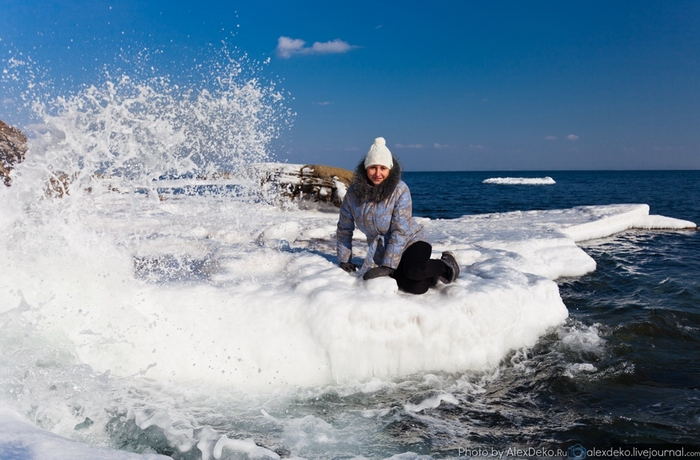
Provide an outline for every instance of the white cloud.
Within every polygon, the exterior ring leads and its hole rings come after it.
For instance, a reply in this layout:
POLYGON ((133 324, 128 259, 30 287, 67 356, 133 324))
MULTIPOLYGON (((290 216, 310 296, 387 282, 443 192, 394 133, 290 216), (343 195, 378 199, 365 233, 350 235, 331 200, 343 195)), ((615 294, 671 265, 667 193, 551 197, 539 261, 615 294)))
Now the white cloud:
POLYGON ((306 46, 306 41, 299 39, 293 39, 289 37, 282 36, 278 38, 278 44, 276 50, 277 55, 281 58, 287 59, 295 55, 331 54, 338 54, 347 52, 357 47, 339 39, 326 42, 316 42, 310 46, 306 46))
POLYGON ((294 54, 298 54, 304 47, 305 43, 302 39, 292 39, 288 37, 282 36, 278 38, 278 45, 276 50, 278 57, 289 58, 294 54))
POLYGON ((545 136, 544 139, 547 140, 555 140, 558 138, 555 136, 551 136, 552 135, 548 136, 545 136))
POLYGON ((446 144, 434 143, 433 147, 436 149, 440 149, 451 148, 452 146, 446 144))
POLYGON ((569 134, 567 137, 568 140, 575 140, 579 139, 579 136, 574 134, 569 134))
POLYGON ((322 42, 316 42, 312 45, 311 50, 311 54, 325 54, 344 53, 349 51, 354 47, 346 42, 338 39, 335 40, 321 43, 322 42))
POLYGON ((485 147, 486 146, 480 145, 469 144, 469 149, 484 149, 485 147))
POLYGON ((320 102, 315 102, 312 104, 320 106, 326 106, 334 104, 332 103, 334 102, 327 101, 324 101, 320 102))

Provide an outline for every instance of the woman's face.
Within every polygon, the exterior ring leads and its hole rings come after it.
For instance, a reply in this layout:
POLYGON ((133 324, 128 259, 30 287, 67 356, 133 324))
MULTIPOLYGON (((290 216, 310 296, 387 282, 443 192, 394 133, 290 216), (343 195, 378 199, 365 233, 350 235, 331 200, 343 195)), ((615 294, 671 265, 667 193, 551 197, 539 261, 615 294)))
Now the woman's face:
POLYGON ((372 165, 366 168, 368 178, 375 186, 380 184, 389 176, 390 169, 385 166, 379 165, 372 165))

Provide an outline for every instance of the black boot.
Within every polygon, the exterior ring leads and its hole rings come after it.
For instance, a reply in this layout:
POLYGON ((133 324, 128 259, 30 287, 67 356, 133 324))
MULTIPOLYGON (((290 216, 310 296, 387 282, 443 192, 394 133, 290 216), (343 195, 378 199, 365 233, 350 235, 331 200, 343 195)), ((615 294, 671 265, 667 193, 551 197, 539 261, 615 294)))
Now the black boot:
POLYGON ((441 261, 445 264, 447 270, 447 274, 439 278, 443 283, 448 284, 452 282, 457 279, 460 273, 459 265, 455 259, 453 254, 449 250, 442 253, 441 261))

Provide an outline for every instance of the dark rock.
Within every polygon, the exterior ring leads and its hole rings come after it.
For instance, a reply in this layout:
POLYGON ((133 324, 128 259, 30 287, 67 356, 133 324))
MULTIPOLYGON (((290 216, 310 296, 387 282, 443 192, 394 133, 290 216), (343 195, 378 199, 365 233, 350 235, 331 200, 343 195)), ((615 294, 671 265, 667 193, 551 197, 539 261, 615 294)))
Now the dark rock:
POLYGON ((27 150, 27 138, 19 129, 12 127, 0 120, 0 178, 7 187, 11 182, 10 173, 16 164, 24 161, 27 150))
POLYGON ((75 179, 75 175, 71 176, 64 172, 59 171, 49 177, 44 191, 46 198, 62 198, 66 195, 69 195, 69 184, 75 179))

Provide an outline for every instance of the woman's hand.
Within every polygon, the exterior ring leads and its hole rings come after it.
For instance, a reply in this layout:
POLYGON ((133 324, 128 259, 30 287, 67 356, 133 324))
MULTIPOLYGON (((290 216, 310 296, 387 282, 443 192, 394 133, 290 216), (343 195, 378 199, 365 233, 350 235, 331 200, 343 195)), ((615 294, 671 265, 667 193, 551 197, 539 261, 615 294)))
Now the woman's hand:
POLYGON ((357 271, 358 267, 359 266, 351 262, 346 262, 344 263, 340 263, 339 266, 344 270, 349 273, 353 273, 353 272, 357 271))
POLYGON ((363 279, 367 280, 383 276, 390 276, 394 271, 391 267, 381 266, 380 267, 376 267, 369 270, 364 274, 363 279))

